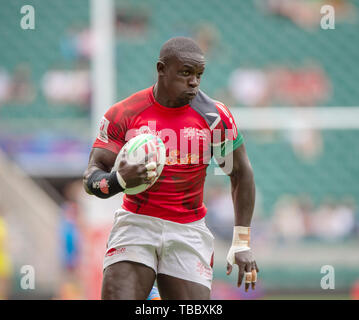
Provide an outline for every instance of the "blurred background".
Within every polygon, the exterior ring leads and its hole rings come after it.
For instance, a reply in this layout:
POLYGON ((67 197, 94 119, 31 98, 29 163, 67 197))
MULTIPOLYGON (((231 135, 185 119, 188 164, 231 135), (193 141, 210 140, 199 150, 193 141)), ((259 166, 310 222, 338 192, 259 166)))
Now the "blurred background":
POLYGON ((229 0, 222 2, 215 0, 198 1, 120 0, 14 0, 1 2, 0 16, 0 299, 99 299, 102 278, 102 261, 114 211, 121 204, 121 194, 105 201, 85 195, 81 181, 100 118, 111 104, 153 84, 156 79, 156 63, 160 47, 169 38, 180 35, 193 37, 207 54, 207 66, 201 85, 202 90, 229 107, 242 131, 255 176, 257 192, 256 207, 252 222, 252 246, 260 271, 257 289, 246 294, 236 287, 237 269, 226 277, 226 255, 232 239, 233 213, 229 178, 215 173, 215 164, 209 165, 205 190, 205 203, 208 209, 207 222, 216 239, 212 299, 359 299, 359 27, 359 2, 346 0, 229 0), (321 29, 322 5, 332 5, 335 13, 335 29, 321 29), (327 274, 322 268, 329 265, 335 269, 334 289, 322 289, 321 282, 327 274), (22 11, 24 5, 32 5, 35 22, 31 27, 31 9, 22 11), (28 274, 22 266, 33 266, 33 274, 28 274), (35 276, 34 289, 30 284, 29 276, 35 276))

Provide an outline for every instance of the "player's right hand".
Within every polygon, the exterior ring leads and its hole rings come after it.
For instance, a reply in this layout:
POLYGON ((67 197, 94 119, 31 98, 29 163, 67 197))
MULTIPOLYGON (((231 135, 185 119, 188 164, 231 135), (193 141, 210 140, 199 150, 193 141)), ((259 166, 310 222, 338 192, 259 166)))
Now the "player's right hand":
POLYGON ((120 161, 118 171, 122 178, 126 184, 126 188, 130 188, 138 186, 142 184, 150 184, 157 176, 157 170, 156 172, 157 164, 154 162, 148 162, 148 158, 151 158, 146 155, 145 163, 134 163, 127 161, 125 155, 123 155, 120 161))

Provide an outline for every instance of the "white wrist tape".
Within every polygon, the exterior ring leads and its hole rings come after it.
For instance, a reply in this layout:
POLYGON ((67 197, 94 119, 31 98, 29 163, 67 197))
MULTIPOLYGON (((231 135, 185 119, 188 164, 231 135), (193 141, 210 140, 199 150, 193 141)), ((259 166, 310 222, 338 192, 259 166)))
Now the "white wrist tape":
POLYGON ((116 174, 118 182, 123 189, 126 189, 126 183, 122 177, 119 173, 120 172, 116 171, 116 174))
POLYGON ((250 242, 250 227, 236 226, 234 226, 233 233, 232 245, 227 255, 227 260, 229 264, 233 265, 235 261, 235 253, 250 250, 249 244, 250 242))

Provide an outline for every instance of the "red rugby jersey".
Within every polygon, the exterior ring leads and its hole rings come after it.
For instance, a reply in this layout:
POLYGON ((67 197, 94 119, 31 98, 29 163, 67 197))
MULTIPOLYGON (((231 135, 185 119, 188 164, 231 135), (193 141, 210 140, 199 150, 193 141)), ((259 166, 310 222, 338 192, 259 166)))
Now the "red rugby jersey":
POLYGON ((122 208, 131 212, 160 218, 180 223, 189 223, 203 218, 207 211, 203 201, 203 191, 207 167, 215 149, 221 151, 222 156, 238 148, 243 143, 243 138, 239 132, 232 115, 226 106, 219 102, 212 100, 201 91, 196 96, 188 105, 176 108, 171 108, 160 105, 153 97, 153 86, 133 94, 133 95, 113 105, 102 118, 99 135, 93 145, 94 148, 104 148, 117 154, 125 143, 132 137, 142 133, 150 133, 158 135, 163 141, 166 147, 166 162, 161 175, 153 186, 143 192, 136 195, 124 195, 122 208))

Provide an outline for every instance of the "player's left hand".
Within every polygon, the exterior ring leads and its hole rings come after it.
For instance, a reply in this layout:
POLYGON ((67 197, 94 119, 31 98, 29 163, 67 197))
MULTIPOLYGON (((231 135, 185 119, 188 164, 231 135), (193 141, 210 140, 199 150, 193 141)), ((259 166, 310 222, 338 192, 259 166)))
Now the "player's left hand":
MULTIPOLYGON (((235 260, 234 263, 237 264, 239 269, 237 286, 240 287, 242 283, 244 276, 245 280, 245 290, 247 293, 250 285, 254 291, 257 279, 257 274, 259 270, 255 261, 252 253, 250 249, 249 250, 237 252, 234 255, 235 260)), ((227 262, 227 275, 231 274, 233 267, 234 266, 227 262)))

